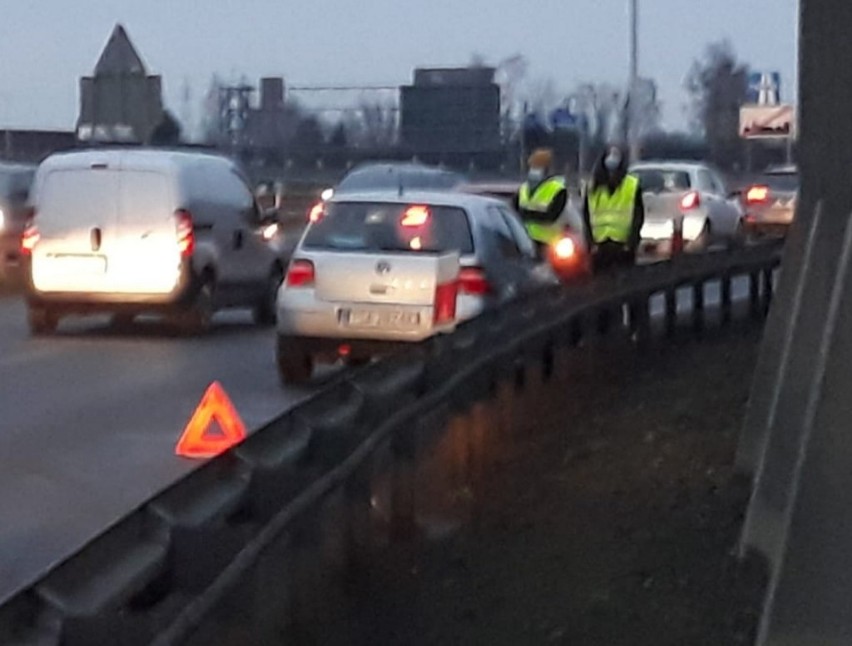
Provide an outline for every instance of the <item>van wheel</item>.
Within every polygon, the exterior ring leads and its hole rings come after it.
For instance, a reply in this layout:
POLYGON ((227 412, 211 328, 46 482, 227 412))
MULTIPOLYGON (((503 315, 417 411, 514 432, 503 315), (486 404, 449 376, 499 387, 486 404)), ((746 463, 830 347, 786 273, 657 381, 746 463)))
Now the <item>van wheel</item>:
POLYGON ((135 315, 127 313, 120 313, 112 315, 110 323, 112 327, 121 329, 129 327, 134 323, 135 315))
POLYGON ((262 326, 270 326, 275 324, 276 320, 277 295, 284 278, 282 269, 276 265, 269 274, 261 299, 253 310, 253 317, 256 324, 262 326))
POLYGON ((314 360, 310 353, 299 347, 299 341, 291 337, 286 337, 279 335, 277 341, 276 356, 279 375, 281 384, 285 386, 303 383, 309 380, 313 376, 314 360))
POLYGON ((35 336, 41 336, 50 335, 56 332, 59 321, 59 316, 54 312, 45 308, 28 307, 28 323, 31 334, 35 336))
POLYGON ((189 309, 181 318, 181 326, 185 332, 192 334, 203 334, 209 332, 212 326, 212 319, 215 312, 214 297, 214 285, 211 277, 206 276, 198 289, 194 300, 189 309))

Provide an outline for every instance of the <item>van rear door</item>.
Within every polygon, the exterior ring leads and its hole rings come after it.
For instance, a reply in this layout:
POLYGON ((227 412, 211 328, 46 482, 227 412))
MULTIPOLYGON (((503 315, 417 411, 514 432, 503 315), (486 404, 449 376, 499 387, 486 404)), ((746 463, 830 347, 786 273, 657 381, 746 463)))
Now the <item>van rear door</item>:
POLYGON ((176 236, 174 185, 170 175, 154 171, 125 169, 119 172, 118 198, 120 215, 117 228, 117 234, 110 248, 110 261, 108 271, 108 281, 113 292, 130 294, 167 294, 174 290, 180 280, 181 258, 176 236))
POLYGON ((111 258, 110 248, 116 234, 118 203, 119 172, 114 170, 82 168, 50 171, 46 176, 36 198, 37 214, 35 219, 41 237, 32 254, 32 277, 35 288, 43 292, 108 292, 111 288, 107 277, 111 258))

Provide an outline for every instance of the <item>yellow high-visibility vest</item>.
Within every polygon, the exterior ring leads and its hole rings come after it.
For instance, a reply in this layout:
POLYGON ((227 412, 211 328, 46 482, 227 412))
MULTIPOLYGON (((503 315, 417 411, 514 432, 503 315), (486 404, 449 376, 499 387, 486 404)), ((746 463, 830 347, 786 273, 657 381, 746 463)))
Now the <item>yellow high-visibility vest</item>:
POLYGON ((625 244, 629 242, 632 229, 635 203, 639 187, 639 181, 635 176, 627 175, 615 192, 610 194, 608 187, 602 186, 593 190, 588 197, 591 232, 594 242, 598 244, 609 241, 625 244))
MULTIPOLYGON (((559 193, 565 189, 565 179, 557 177, 552 177, 542 182, 534 191, 530 190, 529 182, 524 182, 520 188, 518 198, 518 206, 522 213, 525 211, 537 213, 547 213, 552 203, 559 193)), ((545 223, 525 220, 525 226, 531 238, 540 243, 549 244, 561 238, 562 227, 556 224, 545 223)))

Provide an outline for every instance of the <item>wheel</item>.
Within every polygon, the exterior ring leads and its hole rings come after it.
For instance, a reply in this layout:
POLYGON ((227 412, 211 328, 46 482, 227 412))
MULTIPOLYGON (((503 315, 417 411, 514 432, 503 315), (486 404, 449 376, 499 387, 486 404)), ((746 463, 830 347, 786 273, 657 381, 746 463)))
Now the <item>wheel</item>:
POLYGON ((728 242, 728 249, 735 249, 743 247, 747 242, 747 238, 745 226, 741 218, 739 219, 733 235, 728 242))
POLYGON ((187 334, 203 334, 209 332, 212 326, 212 319, 215 312, 215 304, 214 299, 215 289, 212 276, 206 275, 202 280, 190 307, 180 318, 180 325, 187 334))
POLYGON ((60 319, 56 313, 46 308, 32 307, 28 307, 28 323, 31 333, 35 336, 43 336, 55 333, 60 319))
POLYGON ((699 235, 692 241, 686 244, 686 250, 695 253, 700 253, 708 251, 712 242, 712 233, 710 221, 707 219, 699 235))
POLYGON ((276 320, 277 294, 284 278, 283 270, 277 266, 271 271, 264 289, 264 293, 260 300, 253 310, 253 317, 256 324, 263 326, 270 326, 275 324, 276 320))
POLYGON ((312 356, 300 346, 298 340, 291 337, 284 337, 279 334, 277 342, 276 356, 279 375, 282 385, 289 385, 303 383, 309 380, 313 374, 314 361, 312 356))

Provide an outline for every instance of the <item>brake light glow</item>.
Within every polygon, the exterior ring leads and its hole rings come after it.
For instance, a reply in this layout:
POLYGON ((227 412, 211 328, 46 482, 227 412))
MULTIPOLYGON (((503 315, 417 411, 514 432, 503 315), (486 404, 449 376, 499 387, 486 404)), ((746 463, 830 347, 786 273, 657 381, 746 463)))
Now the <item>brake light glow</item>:
POLYGON ((746 202, 749 204, 762 203, 768 201, 769 197, 769 187, 762 185, 757 185, 750 187, 746 193, 746 202))
POLYGON ((319 202, 310 209, 308 216, 308 220, 312 223, 317 222, 324 216, 324 202, 319 202))
POLYGON ((429 209, 425 206, 410 206, 404 213, 401 222, 401 226, 406 227, 420 227, 424 225, 428 222, 430 215, 429 209))
POLYGON ((688 211, 700 207, 701 202, 699 193, 695 191, 692 191, 683 196, 681 203, 681 211, 688 211))
POLYGON ((472 295, 485 295, 491 292, 491 287, 482 269, 478 267, 465 267, 460 269, 459 278, 459 291, 465 294, 472 295))
POLYGON ((24 255, 30 255, 39 241, 40 235, 38 228, 31 220, 24 229, 21 240, 21 253, 24 255))
POLYGON ((312 285, 315 280, 315 270, 314 265, 310 260, 298 259, 291 262, 286 278, 286 283, 287 287, 306 287, 312 285))
POLYGON ((192 217, 190 212, 185 209, 179 209, 174 214, 176 226, 176 236, 177 244, 181 257, 186 258, 192 256, 195 244, 195 240, 192 217))
POLYGON ((455 281, 437 285, 435 290, 433 323, 438 324, 442 324, 452 322, 456 319, 456 311, 457 297, 459 289, 459 282, 455 281))

